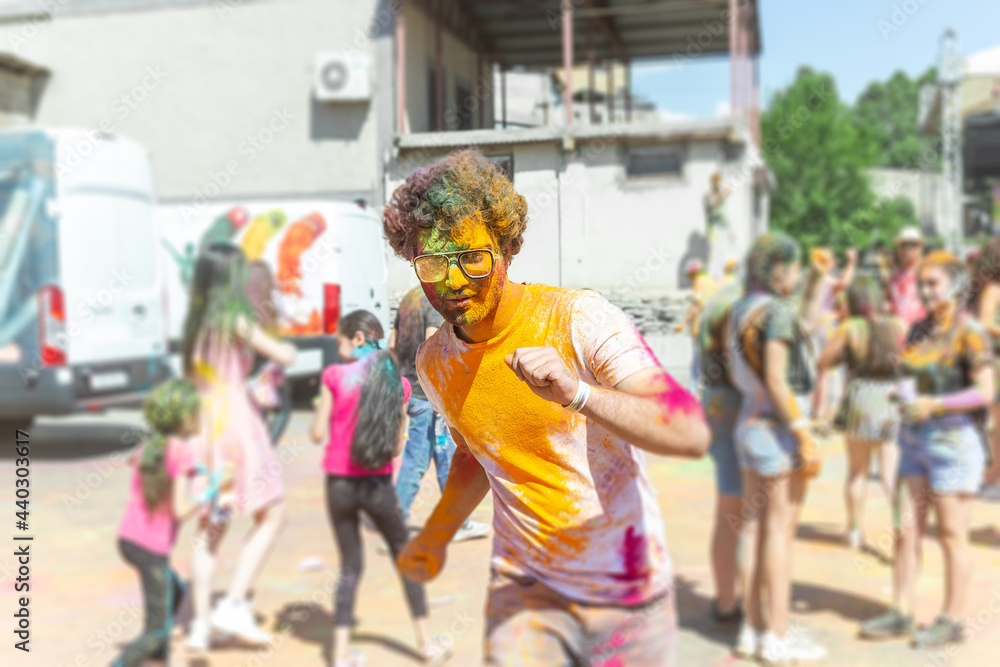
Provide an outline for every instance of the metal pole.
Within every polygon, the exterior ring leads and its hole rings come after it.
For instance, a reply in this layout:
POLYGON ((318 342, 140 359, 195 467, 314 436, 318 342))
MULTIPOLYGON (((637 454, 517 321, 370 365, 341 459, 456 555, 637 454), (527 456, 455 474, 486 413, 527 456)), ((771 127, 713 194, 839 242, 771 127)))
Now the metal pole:
POLYGON ((730 14, 729 29, 730 80, 731 88, 731 115, 736 116, 738 105, 738 91, 737 87, 738 71, 737 62, 738 58, 737 49, 737 21, 738 9, 737 0, 729 0, 729 7, 730 14))
POLYGON ((607 63, 607 123, 614 123, 614 96, 615 92, 614 87, 614 61, 610 59, 607 63))
POLYGON ((406 95, 407 91, 406 80, 406 33, 404 16, 401 11, 395 15, 396 70, 397 118, 397 129, 399 134, 406 134, 406 95))
POLYGON ((436 117, 435 122, 437 131, 443 131, 444 127, 444 111, 443 107, 444 95, 443 67, 442 46, 442 28, 440 22, 435 23, 435 52, 436 58, 435 71, 436 117))
POLYGON ((626 123, 630 123, 632 119, 632 107, 631 70, 630 61, 624 61, 625 85, 625 119, 626 123))
POLYGON ((573 125, 573 89, 572 85, 573 63, 573 8, 571 0, 562 0, 562 10, 563 14, 562 29, 563 62, 564 74, 564 104, 566 108, 566 126, 573 125))
MULTIPOLYGON (((477 53, 476 68, 476 77, 473 86, 473 95, 476 95, 482 78, 482 63, 483 59, 481 51, 477 53)), ((478 99, 478 129, 484 129, 484 113, 485 99, 478 99)))
POLYGON ((591 25, 588 29, 588 100, 590 125, 596 124, 595 93, 595 71, 596 51, 594 46, 593 33, 593 29, 591 25))
POLYGON ((500 70, 501 86, 501 106, 502 128, 507 129, 507 111, 506 76, 506 70, 502 65, 500 70))

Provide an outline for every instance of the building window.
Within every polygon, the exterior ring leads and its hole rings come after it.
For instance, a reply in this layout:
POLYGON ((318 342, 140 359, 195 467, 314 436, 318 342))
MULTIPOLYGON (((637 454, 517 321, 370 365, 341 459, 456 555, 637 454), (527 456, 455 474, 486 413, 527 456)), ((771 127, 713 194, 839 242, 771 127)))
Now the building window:
POLYGON ((437 90, 437 71, 436 66, 432 60, 428 69, 427 82, 428 108, 428 116, 427 131, 434 131, 438 130, 438 120, 439 116, 437 90))
POLYGON ((673 176, 680 176, 682 172, 683 158, 680 150, 673 148, 644 148, 629 150, 626 155, 626 175, 631 178, 673 176))
POLYGON ((513 183, 513 160, 512 155, 505 155, 503 156, 490 156, 486 159, 497 164, 498 164, 512 183, 513 183))
POLYGON ((446 122, 449 130, 470 130, 474 128, 473 115, 478 112, 472 108, 479 109, 475 103, 472 90, 466 82, 456 80, 454 114, 446 114, 446 122))

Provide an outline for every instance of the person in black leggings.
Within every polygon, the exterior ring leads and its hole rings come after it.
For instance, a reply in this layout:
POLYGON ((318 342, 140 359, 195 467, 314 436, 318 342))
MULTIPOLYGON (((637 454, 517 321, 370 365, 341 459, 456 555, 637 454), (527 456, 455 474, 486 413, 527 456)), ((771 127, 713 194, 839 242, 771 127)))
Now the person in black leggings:
MULTIPOLYGON (((357 586, 363 570, 362 551, 359 529, 360 511, 364 511, 371 519, 388 544, 394 563, 408 537, 391 475, 377 475, 358 477, 345 477, 328 475, 326 484, 328 513, 341 556, 341 577, 335 597, 335 625, 339 627, 352 626, 357 586)), ((401 576, 411 616, 425 619, 428 615, 424 587, 401 576)))
MULTIPOLYGON (((341 576, 335 596, 334 627, 334 667, 352 667, 357 663, 348 653, 357 589, 363 569, 359 523, 361 510, 369 516, 388 545, 395 563, 408 537, 402 511, 392 480, 392 459, 401 454, 407 431, 407 405, 412 390, 409 382, 399 374, 399 363, 390 352, 379 349, 384 333, 378 318, 366 311, 355 311, 343 317, 338 324, 336 336, 339 354, 344 363, 331 365, 324 370, 310 434, 314 442, 326 444, 323 466, 326 473, 328 511, 341 560, 341 576)), ((451 656, 450 647, 431 644, 427 629, 427 605, 423 585, 401 577, 413 622, 419 650, 426 665, 441 665, 451 656)))

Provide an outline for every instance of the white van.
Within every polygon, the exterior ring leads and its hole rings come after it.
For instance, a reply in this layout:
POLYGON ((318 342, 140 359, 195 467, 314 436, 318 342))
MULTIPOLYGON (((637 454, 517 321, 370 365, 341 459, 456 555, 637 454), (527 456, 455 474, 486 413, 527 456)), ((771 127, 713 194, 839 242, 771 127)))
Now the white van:
POLYGON ((38 414, 63 414, 81 410, 96 411, 114 404, 136 403, 151 386, 168 377, 165 308, 154 215, 156 202, 150 158, 142 147, 121 137, 92 131, 28 128, 0 131, 0 421, 25 424, 38 414))
POLYGON ((317 200, 285 200, 217 203, 199 208, 190 204, 162 205, 156 213, 162 234, 162 260, 171 267, 167 270, 169 329, 173 366, 178 373, 180 366, 178 351, 189 299, 189 287, 198 253, 213 242, 229 242, 241 247, 249 262, 261 260, 269 266, 278 286, 274 299, 281 314, 281 334, 298 348, 296 364, 287 371, 290 378, 316 379, 322 368, 338 360, 333 334, 340 316, 361 308, 376 314, 389 335, 386 255, 379 216, 362 204, 317 200))

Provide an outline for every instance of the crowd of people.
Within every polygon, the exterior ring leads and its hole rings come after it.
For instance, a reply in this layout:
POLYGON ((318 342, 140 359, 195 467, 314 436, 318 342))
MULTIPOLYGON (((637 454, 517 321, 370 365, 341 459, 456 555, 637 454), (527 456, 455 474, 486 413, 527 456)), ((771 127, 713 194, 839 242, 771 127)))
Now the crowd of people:
MULTIPOLYGON (((997 418, 995 352, 1000 340, 1000 242, 995 241, 966 262, 942 250, 923 254, 919 231, 906 229, 897 237, 897 263, 861 261, 851 252, 842 271, 827 248, 805 250, 793 239, 777 232, 758 237, 743 262, 727 261, 722 280, 709 280, 700 264, 689 267, 697 294, 682 326, 691 328, 695 351, 694 384, 686 389, 667 373, 624 312, 594 292, 510 281, 507 270, 523 244, 528 206, 501 169, 476 151, 465 149, 416 171, 393 195, 385 210, 384 231, 392 250, 411 264, 421 285, 404 298, 389 338, 375 315, 359 310, 341 317, 335 335, 340 362, 323 369, 309 434, 324 450, 327 509, 341 570, 333 605, 333 666, 361 665, 349 642, 363 561, 359 526, 368 518, 398 567, 420 657, 429 666, 448 662, 451 648, 432 642, 424 585, 444 569, 449 542, 485 536, 490 528, 469 518, 482 499, 492 492, 494 536, 486 608, 484 658, 489 665, 674 665, 677 651, 677 612, 671 563, 657 496, 646 473, 645 453, 696 459, 708 453, 715 466, 717 501, 710 548, 716 622, 737 628, 735 653, 777 664, 822 661, 828 650, 789 622, 795 531, 811 480, 821 473, 820 430, 842 429, 847 451, 845 544, 863 545, 863 507, 869 463, 876 452, 882 486, 894 509, 895 543, 892 609, 860 627, 862 637, 910 636, 925 648, 961 640, 972 569, 968 538, 971 502, 982 484, 998 480, 997 418), (945 555, 944 601, 938 619, 918 630, 913 613, 921 541, 933 506, 945 555), (406 527, 421 481, 433 460, 442 497, 415 536, 406 527)), ((118 666, 166 658, 176 606, 186 589, 168 564, 180 520, 196 521, 188 649, 206 651, 222 636, 262 645, 272 640, 255 622, 248 596, 284 521, 284 488, 261 405, 280 372, 254 372, 293 364, 296 348, 280 339, 266 300, 267 275, 255 278, 238 248, 218 243, 205 249, 195 264, 182 347, 184 375, 153 390, 144 409, 152 434, 135 457, 135 471, 118 540, 123 558, 140 573, 146 610, 145 631, 118 658, 118 666), (225 598, 210 604, 215 556, 234 514, 253 519, 225 598)))
POLYGON ((874 260, 859 268, 857 254, 851 251, 839 276, 831 253, 822 247, 811 250, 804 286, 798 290, 803 251, 794 240, 777 232, 757 238, 747 256, 743 283, 720 289, 699 307, 698 347, 701 361, 701 398, 712 432, 711 456, 715 464, 718 499, 710 554, 718 598, 714 612, 718 622, 740 623, 734 652, 775 664, 822 661, 828 652, 799 627, 792 633, 788 626, 793 540, 809 482, 822 468, 817 433, 835 428, 843 432, 848 461, 845 485, 845 546, 863 549, 862 514, 870 465, 876 453, 881 484, 893 510, 894 543, 891 609, 861 624, 858 635, 866 639, 910 638, 916 647, 931 648, 962 641, 973 567, 968 539, 972 501, 980 490, 1000 479, 997 409, 998 309, 1000 305, 1000 240, 994 240, 964 260, 944 250, 925 252, 920 230, 907 227, 898 234, 894 259, 876 250, 874 260), (942 611, 931 623, 918 628, 913 615, 921 545, 931 507, 937 519, 945 566, 942 611), (841 382, 831 372, 844 366, 841 382))

